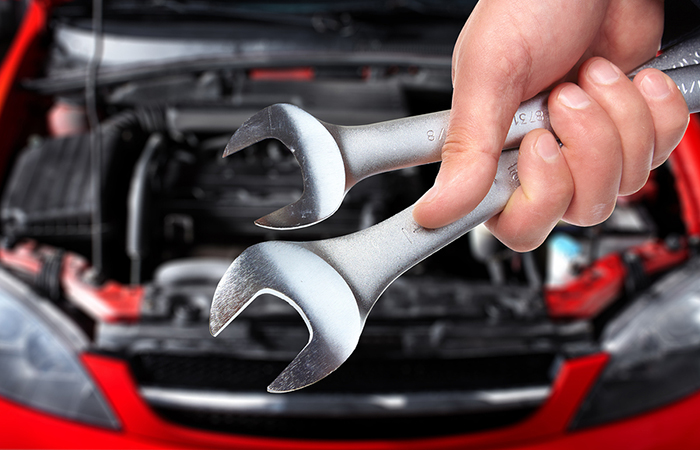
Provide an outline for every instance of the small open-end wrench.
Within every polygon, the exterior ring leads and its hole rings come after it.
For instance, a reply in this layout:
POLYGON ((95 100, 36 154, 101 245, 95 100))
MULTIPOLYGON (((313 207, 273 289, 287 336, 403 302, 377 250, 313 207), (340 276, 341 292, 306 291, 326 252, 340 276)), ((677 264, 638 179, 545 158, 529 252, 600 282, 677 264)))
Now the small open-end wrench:
MULTIPOLYGON (((268 392, 287 392, 302 388, 316 382, 336 370, 349 356, 356 347, 367 316, 383 291, 398 277, 413 266, 502 210, 513 192, 519 185, 517 173, 517 152, 505 150, 500 157, 497 175, 487 196, 472 212, 455 223, 439 229, 423 229, 412 218, 412 206, 379 224, 346 236, 313 242, 266 242, 249 247, 232 263, 217 287, 211 308, 210 331, 215 337, 249 304, 259 295, 270 294, 280 297, 296 308, 306 322, 310 335, 309 342, 289 365, 268 388, 268 392)), ((700 112, 700 65, 666 71, 681 89, 691 112, 700 112)))
MULTIPOLYGON (((449 110, 362 126, 341 126, 322 122, 300 108, 290 104, 275 104, 261 110, 245 122, 231 138, 224 152, 224 157, 232 154, 266 138, 279 139, 295 156, 303 174, 303 194, 299 200, 255 221, 261 227, 273 229, 297 229, 313 225, 329 217, 336 212, 347 192, 358 182, 374 174, 440 161, 449 119, 449 110)), ((522 104, 515 117, 505 143, 505 148, 517 148, 523 137, 534 128, 550 128, 546 104, 548 96, 543 93, 522 104)))
MULTIPOLYGON (((359 181, 375 174, 439 161, 449 121, 449 111, 445 111, 362 126, 341 126, 322 122, 298 107, 288 104, 275 104, 260 111, 247 120, 232 136, 224 151, 224 158, 268 137, 278 139, 293 152, 300 166, 303 177, 303 194, 299 200, 257 220, 256 225, 273 229, 295 229, 313 225, 329 217, 338 210, 346 193, 359 181)), ((525 134, 539 127, 551 130, 547 105, 548 93, 542 93, 523 103, 515 114, 503 149, 517 148, 525 134)), ((676 45, 658 57, 637 69, 633 74, 647 67, 669 69, 697 64, 700 59, 700 38, 696 37, 676 45)))

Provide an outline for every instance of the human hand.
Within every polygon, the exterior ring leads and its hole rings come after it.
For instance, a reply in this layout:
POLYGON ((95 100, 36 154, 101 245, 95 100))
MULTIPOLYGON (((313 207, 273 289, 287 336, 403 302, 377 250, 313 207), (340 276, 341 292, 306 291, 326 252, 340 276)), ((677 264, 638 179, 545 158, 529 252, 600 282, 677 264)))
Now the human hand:
POLYGON ((486 223, 494 235, 515 251, 528 251, 540 245, 560 219, 582 227, 600 223, 611 214, 618 195, 632 194, 643 186, 651 170, 665 161, 682 137, 688 122, 687 106, 675 84, 659 70, 643 70, 631 82, 624 74, 654 56, 658 48, 663 28, 663 2, 659 0, 539 0, 535 2, 513 2, 509 0, 482 0, 473 11, 456 44, 453 59, 454 94, 449 126, 442 154, 442 165, 434 186, 414 207, 414 219, 425 228, 436 228, 449 224, 472 210, 488 192, 495 175, 499 155, 515 112, 521 102, 554 85, 548 104, 551 124, 562 144, 561 149, 552 134, 544 130, 531 131, 521 143, 518 167, 521 184, 502 212, 486 223))

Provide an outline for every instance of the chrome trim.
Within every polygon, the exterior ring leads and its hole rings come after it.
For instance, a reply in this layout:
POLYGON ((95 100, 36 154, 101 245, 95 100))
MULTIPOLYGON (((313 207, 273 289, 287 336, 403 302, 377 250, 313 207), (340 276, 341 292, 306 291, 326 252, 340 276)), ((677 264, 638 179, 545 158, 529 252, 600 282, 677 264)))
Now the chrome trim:
MULTIPOLYGON (((103 37, 103 57, 100 66, 109 67, 124 65, 154 64, 175 61, 181 63, 186 60, 228 57, 238 59, 254 56, 262 59, 256 62, 256 67, 279 66, 281 56, 290 53, 290 49, 281 44, 275 49, 267 49, 254 42, 239 42, 222 39, 194 39, 190 37, 177 38, 169 37, 130 36, 113 33, 105 33, 103 37)), ((91 55, 94 36, 91 31, 59 23, 54 34, 54 44, 72 58, 79 61, 88 61, 91 55)), ((363 52, 357 55, 360 61, 389 65, 397 63, 401 61, 405 64, 411 64, 450 69, 452 57, 448 54, 425 54, 415 55, 392 52, 363 52)), ((320 57, 319 63, 331 59, 326 63, 334 63, 333 53, 315 51, 316 57, 320 57)), ((306 64, 303 60, 305 53, 294 49, 289 59, 303 65, 306 64)), ((353 62, 352 53, 343 52, 337 55, 346 63, 353 62)))
POLYGON ((550 386, 535 386, 523 388, 466 392, 448 392, 389 394, 321 394, 293 393, 284 395, 263 393, 236 393, 220 391, 205 391, 148 387, 139 388, 141 395, 151 406, 176 409, 223 413, 234 413, 273 416, 310 416, 327 415, 347 417, 378 416, 404 416, 426 414, 444 414, 473 413, 539 406, 548 398, 551 391, 550 386))

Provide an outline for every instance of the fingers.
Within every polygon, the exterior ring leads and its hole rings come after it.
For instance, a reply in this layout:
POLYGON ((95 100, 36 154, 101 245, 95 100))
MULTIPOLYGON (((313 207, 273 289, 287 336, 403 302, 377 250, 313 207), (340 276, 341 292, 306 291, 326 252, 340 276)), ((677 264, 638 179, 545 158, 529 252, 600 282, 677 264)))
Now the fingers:
POLYGON ((563 219, 573 224, 585 226, 600 223, 608 217, 614 208, 622 175, 622 145, 619 132, 610 116, 586 91, 573 83, 565 83, 555 88, 549 96, 549 108, 551 125, 563 145, 554 151, 554 136, 543 130, 537 130, 528 134, 521 144, 518 167, 521 187, 511 198, 503 212, 488 223, 488 227, 504 244, 517 251, 527 251, 539 246, 559 220, 563 219))
POLYGON ((549 97, 550 122, 562 144, 560 153, 550 152, 551 159, 542 157, 554 137, 543 131, 530 132, 520 147, 519 171, 522 187, 515 193, 502 213, 487 224, 499 239, 514 250, 523 251, 538 247, 560 218, 582 227, 600 223, 612 213, 618 195, 634 192, 643 186, 651 169, 665 160, 682 137, 688 122, 687 106, 675 84, 664 73, 654 70, 642 71, 632 83, 618 68, 601 58, 593 58, 582 65, 579 78, 580 86, 568 83, 556 87, 549 97))
MULTIPOLYGON (((488 191, 496 173, 498 159, 510 123, 522 96, 521 87, 505 81, 497 87, 492 86, 500 77, 487 73, 481 74, 469 73, 473 68, 462 68, 456 63, 455 87, 448 131, 442 150, 442 163, 434 185, 418 202, 413 213, 415 220, 424 227, 435 228, 444 226, 458 219, 476 207, 488 191)), ((502 66, 499 73, 513 73, 526 67, 524 52, 511 52, 509 63, 500 58, 502 66)))
POLYGON ((619 194, 626 195, 636 192, 645 184, 651 168, 654 146, 654 126, 650 110, 639 89, 613 64, 602 58, 591 58, 583 64, 580 70, 579 85, 602 109, 610 118, 620 137, 620 148, 622 156, 622 171, 619 187, 619 194))
POLYGON ((565 159, 558 144, 552 134, 544 130, 535 130, 527 135, 521 144, 518 166, 518 170, 521 186, 514 192, 502 213, 489 221, 487 226, 493 234, 515 251, 529 251, 539 246, 551 231, 569 207, 574 191, 574 183, 565 159))
POLYGON ((591 58, 582 65, 579 77, 579 84, 593 100, 599 104, 611 119, 620 136, 623 167, 619 190, 619 195, 629 195, 639 190, 645 183, 651 170, 665 161, 682 137, 689 119, 687 107, 681 94, 671 79, 658 70, 646 70, 637 75, 633 83, 618 68, 603 58, 591 58))
POLYGON ((611 118, 620 135, 623 161, 623 170, 619 190, 619 195, 627 195, 635 192, 643 186, 648 177, 649 171, 664 162, 681 139, 689 121, 687 106, 680 92, 672 80, 660 71, 650 69, 643 71, 635 77, 635 81, 631 82, 616 66, 601 58, 592 58, 583 64, 580 71, 579 84, 605 111, 611 118))
POLYGON ((670 78, 661 72, 651 69, 647 69, 636 75, 634 79, 634 85, 638 88, 649 107, 654 129, 654 148, 651 169, 656 168, 664 162, 683 137, 689 121, 689 117, 687 105, 676 85, 670 78))
POLYGON ((604 109, 577 85, 567 83, 559 86, 552 91, 549 100, 550 118, 553 129, 563 144, 562 151, 571 172, 574 184, 574 196, 563 218, 574 225, 588 226, 600 223, 611 214, 615 204, 622 175, 623 161, 620 135, 613 121, 604 109))

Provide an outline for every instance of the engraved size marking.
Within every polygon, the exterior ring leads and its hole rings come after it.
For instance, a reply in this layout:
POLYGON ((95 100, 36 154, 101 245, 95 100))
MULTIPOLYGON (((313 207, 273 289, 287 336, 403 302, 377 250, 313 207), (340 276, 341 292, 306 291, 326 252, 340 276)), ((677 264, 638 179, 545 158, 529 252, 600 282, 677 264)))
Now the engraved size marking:
POLYGON ((525 125, 540 122, 544 122, 545 118, 545 114, 543 110, 535 110, 529 114, 524 112, 518 114, 514 116, 513 121, 514 125, 525 125))
POLYGON ((413 223, 409 223, 406 227, 402 227, 401 230, 404 235, 407 239, 410 244, 414 244, 412 235, 414 235, 421 230, 423 230, 423 227, 414 222, 413 223))
MULTIPOLYGON (((673 69, 690 65, 687 59, 683 58, 682 60, 677 62, 673 64, 671 68, 673 69)), ((700 61, 697 59, 700 59, 700 53, 696 50, 693 54, 693 65, 695 65, 700 64, 700 61)))
POLYGON ((410 236, 410 235, 409 231, 405 228, 403 228, 401 229, 403 233, 411 245, 413 242, 410 236))
MULTIPOLYGON (((427 137, 430 142, 435 141, 436 137, 435 131, 431 129, 427 131, 427 137)), ((438 136, 437 137, 438 141, 444 139, 445 135, 445 129, 441 128, 438 136)))
POLYGON ((520 183, 517 168, 517 163, 515 163, 508 167, 508 171, 513 181, 519 184, 520 183))
POLYGON ((679 86, 678 87, 684 95, 689 93, 693 93, 694 90, 697 83, 699 90, 700 88, 700 81, 696 80, 693 80, 689 87, 686 87, 684 83, 683 83, 679 86))

